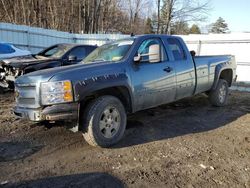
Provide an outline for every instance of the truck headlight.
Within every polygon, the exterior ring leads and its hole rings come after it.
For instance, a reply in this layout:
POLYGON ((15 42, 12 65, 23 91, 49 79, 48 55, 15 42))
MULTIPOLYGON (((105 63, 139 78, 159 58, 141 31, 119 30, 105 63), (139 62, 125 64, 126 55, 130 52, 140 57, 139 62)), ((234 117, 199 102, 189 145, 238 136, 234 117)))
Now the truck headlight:
POLYGON ((71 81, 67 80, 65 81, 49 82, 41 83, 41 101, 43 105, 47 105, 61 103, 72 102, 73 100, 73 95, 71 81))

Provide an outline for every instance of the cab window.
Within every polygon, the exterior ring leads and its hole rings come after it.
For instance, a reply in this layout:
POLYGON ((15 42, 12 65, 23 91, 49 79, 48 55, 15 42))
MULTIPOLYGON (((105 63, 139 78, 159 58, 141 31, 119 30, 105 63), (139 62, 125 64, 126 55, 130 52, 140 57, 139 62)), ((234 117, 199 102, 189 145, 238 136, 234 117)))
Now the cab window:
POLYGON ((138 50, 138 56, 139 54, 141 58, 140 62, 157 63, 164 61, 167 61, 168 59, 165 49, 162 43, 159 39, 148 39, 144 41, 143 41, 138 50), (158 58, 156 54, 155 56, 153 55, 157 52, 155 51, 160 51, 158 58))

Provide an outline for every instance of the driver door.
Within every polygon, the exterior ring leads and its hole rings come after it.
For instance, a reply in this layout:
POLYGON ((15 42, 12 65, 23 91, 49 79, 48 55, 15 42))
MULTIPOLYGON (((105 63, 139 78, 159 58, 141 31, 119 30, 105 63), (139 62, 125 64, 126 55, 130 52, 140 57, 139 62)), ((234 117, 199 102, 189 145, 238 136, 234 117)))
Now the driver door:
POLYGON ((132 84, 134 87, 134 95, 136 111, 153 107, 170 102, 175 100, 176 90, 176 78, 175 67, 174 63, 169 61, 167 55, 165 48, 161 40, 157 38, 150 39, 143 41, 138 50, 139 60, 138 62, 132 62, 132 84))

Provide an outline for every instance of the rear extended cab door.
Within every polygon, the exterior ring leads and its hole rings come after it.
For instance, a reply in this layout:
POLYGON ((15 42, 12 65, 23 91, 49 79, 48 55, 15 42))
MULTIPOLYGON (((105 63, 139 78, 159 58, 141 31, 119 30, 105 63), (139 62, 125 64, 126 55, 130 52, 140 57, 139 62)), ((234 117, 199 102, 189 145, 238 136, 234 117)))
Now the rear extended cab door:
POLYGON ((169 53, 170 62, 174 64, 175 65, 176 77, 176 96, 175 100, 177 100, 186 97, 191 96, 194 94, 196 83, 195 67, 193 61, 193 60, 186 46, 186 45, 181 38, 168 36, 164 40, 165 45, 168 49, 169 53))

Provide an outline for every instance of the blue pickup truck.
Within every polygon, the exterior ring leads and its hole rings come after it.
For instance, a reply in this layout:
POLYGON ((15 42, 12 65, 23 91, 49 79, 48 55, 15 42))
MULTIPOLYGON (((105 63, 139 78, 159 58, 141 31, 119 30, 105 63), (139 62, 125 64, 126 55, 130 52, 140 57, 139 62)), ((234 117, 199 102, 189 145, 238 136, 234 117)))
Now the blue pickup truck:
POLYGON ((202 93, 206 93, 213 106, 223 106, 227 103, 228 89, 236 77, 236 65, 234 56, 229 55, 213 56, 195 56, 194 52, 190 53, 182 39, 176 36, 160 35, 140 35, 112 42, 98 48, 88 55, 81 64, 38 71, 21 76, 15 81, 16 105, 14 108, 14 112, 17 116, 38 122, 44 121, 70 120, 76 123, 74 129, 78 131, 82 131, 85 139, 88 143, 95 146, 108 147, 118 142, 122 137, 126 128, 127 118, 127 114, 150 108, 202 93))

